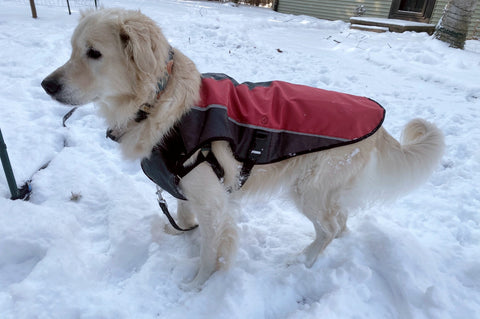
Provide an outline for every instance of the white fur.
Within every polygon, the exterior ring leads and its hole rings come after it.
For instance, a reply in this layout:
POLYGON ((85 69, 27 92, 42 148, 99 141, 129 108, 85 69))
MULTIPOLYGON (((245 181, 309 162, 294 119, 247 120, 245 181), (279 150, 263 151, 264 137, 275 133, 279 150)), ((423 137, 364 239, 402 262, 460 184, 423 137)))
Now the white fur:
MULTIPOLYGON (((177 214, 180 226, 189 227, 198 223, 201 237, 200 267, 191 285, 195 287, 201 286, 215 270, 228 267, 234 259, 238 238, 238 232, 232 212, 232 201, 245 195, 263 195, 280 190, 288 192, 298 208, 313 224, 317 238, 304 250, 303 261, 311 267, 325 247, 346 228, 348 211, 371 201, 393 198, 409 191, 429 177, 442 155, 444 145, 443 134, 432 124, 417 118, 405 126, 402 145, 381 128, 368 138, 357 143, 320 152, 295 157, 278 163, 256 166, 243 188, 238 190, 238 175, 241 164, 234 159, 227 143, 221 141, 212 143, 212 150, 226 172, 224 182, 220 182, 207 163, 201 164, 181 180, 180 186, 189 201, 179 201, 177 214), (225 190, 233 190, 231 195, 225 190)), ((81 104, 93 101, 97 103, 110 128, 122 134, 120 145, 127 158, 141 158, 149 156, 152 148, 165 137, 179 118, 193 106, 199 97, 200 75, 193 63, 178 50, 174 49, 174 67, 165 92, 159 100, 154 101, 156 79, 165 72, 169 46, 161 32, 154 22, 139 12, 109 9, 84 14, 72 38, 73 53, 71 59, 44 80, 62 83, 62 91, 51 95, 61 102, 68 104, 81 104), (155 101, 155 109, 146 120, 140 123, 132 121, 140 104, 155 101), (102 53, 102 58, 93 60, 84 55, 88 47, 93 47, 102 53)))

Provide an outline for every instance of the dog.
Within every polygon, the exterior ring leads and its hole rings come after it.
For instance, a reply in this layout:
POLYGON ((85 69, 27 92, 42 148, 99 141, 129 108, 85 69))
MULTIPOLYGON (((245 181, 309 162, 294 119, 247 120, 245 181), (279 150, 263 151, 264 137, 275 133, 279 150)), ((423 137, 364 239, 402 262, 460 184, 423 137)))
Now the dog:
MULTIPOLYGON (((182 227, 191 228, 198 224, 201 237, 200 266, 189 287, 201 287, 217 269, 227 269, 234 260, 238 239, 238 232, 231 209, 232 202, 246 195, 263 195, 282 190, 288 193, 297 207, 313 224, 316 236, 299 258, 310 268, 331 241, 345 230, 348 212, 378 200, 386 200, 407 193, 427 179, 438 164, 444 149, 443 133, 433 124, 421 119, 413 119, 404 127, 402 144, 393 138, 381 125, 358 141, 299 155, 265 164, 251 166, 246 177, 241 171, 245 165, 232 148, 228 140, 212 140, 208 149, 223 172, 220 179, 210 160, 197 161, 204 149, 198 149, 184 161, 182 165, 192 167, 173 183, 183 198, 178 200, 177 219, 182 227)), ((202 77, 193 62, 177 49, 172 48, 155 22, 138 11, 115 9, 102 9, 83 13, 72 37, 72 55, 68 61, 43 80, 42 86, 53 99, 66 105, 80 105, 93 102, 98 106, 100 115, 107 121, 110 136, 118 141, 125 158, 153 161, 153 151, 164 143, 182 118, 190 114, 201 98, 202 77)), ((168 161, 169 152, 167 148, 164 159, 168 161)))

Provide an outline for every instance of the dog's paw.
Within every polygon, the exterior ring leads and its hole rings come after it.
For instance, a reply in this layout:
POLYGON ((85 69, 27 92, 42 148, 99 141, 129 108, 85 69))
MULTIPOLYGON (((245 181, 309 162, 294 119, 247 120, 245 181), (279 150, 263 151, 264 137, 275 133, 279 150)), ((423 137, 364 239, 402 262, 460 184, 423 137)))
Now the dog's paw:
POLYGON ((211 276, 215 271, 215 269, 209 269, 203 268, 201 267, 195 276, 191 281, 186 281, 180 284, 180 288, 185 291, 201 291, 205 284, 209 279, 211 276))
POLYGON ((169 224, 165 224, 164 227, 164 232, 170 235, 179 235, 183 233, 185 233, 184 232, 177 230, 171 225, 169 224))
POLYGON ((307 268, 311 268, 315 262, 317 260, 312 261, 312 260, 308 258, 304 249, 304 251, 301 252, 293 255, 289 257, 286 261, 286 266, 289 267, 305 266, 307 268))
POLYGON ((189 282, 180 283, 179 288, 184 291, 187 292, 200 292, 202 289, 203 285, 193 281, 189 282))
POLYGON ((189 292, 197 292, 201 291, 206 281, 201 278, 197 275, 192 280, 190 276, 190 278, 181 283, 180 283, 179 287, 184 291, 189 292))
POLYGON ((318 248, 315 244, 312 244, 306 248, 305 249, 299 257, 301 261, 307 268, 311 268, 315 263, 319 255, 323 250, 319 249, 318 248))

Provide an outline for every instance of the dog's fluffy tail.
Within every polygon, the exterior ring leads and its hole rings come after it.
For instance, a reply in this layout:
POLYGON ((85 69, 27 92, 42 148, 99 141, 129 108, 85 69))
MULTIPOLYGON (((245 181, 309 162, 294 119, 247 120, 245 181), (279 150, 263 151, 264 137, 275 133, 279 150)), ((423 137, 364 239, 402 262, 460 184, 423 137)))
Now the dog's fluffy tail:
POLYGON ((376 143, 376 153, 365 173, 368 181, 365 186, 365 178, 361 183, 363 188, 367 187, 370 201, 385 200, 393 199, 399 196, 407 193, 427 180, 440 161, 444 150, 444 137, 441 131, 433 124, 421 119, 413 119, 405 126, 400 143, 389 134, 386 130, 382 129, 378 132, 376 143))

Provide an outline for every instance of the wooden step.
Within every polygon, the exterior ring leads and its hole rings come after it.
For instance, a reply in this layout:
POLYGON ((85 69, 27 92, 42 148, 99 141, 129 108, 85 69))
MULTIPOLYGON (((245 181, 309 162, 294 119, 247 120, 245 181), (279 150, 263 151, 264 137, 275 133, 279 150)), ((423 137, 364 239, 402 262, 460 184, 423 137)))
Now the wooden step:
POLYGON ((424 32, 432 35, 435 30, 435 25, 431 24, 409 21, 405 20, 393 19, 389 19, 369 17, 351 17, 350 20, 351 24, 354 25, 370 26, 387 28, 391 32, 403 32, 407 31, 424 32))

